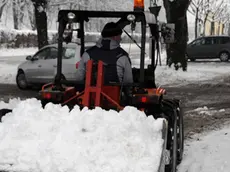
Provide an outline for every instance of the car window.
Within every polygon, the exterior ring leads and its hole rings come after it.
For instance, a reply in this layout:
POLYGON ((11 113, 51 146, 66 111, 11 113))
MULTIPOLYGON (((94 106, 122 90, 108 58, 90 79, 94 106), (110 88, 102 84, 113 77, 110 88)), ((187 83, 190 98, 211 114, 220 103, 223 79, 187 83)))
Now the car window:
POLYGON ((220 39, 220 43, 223 44, 225 44, 230 43, 230 38, 228 37, 221 37, 220 39))
POLYGON ((205 38, 204 46, 205 45, 212 45, 213 43, 213 38, 211 37, 207 37, 209 38, 205 38))
POLYGON ((71 59, 75 57, 76 52, 76 48, 72 47, 66 47, 64 50, 63 55, 64 53, 63 59, 71 59))
POLYGON ((220 39, 216 37, 214 37, 213 40, 213 44, 220 44, 220 39))
POLYGON ((36 56, 32 57, 40 60, 45 59, 49 54, 49 50, 51 49, 48 48, 46 48, 40 51, 36 54, 34 55, 36 56))
POLYGON ((48 50, 50 50, 50 52, 46 59, 56 59, 58 54, 58 52, 57 48, 52 47, 48 50))
POLYGON ((204 42, 205 42, 203 38, 201 38, 196 40, 191 44, 193 45, 197 45, 195 46, 200 45, 204 44, 204 42))

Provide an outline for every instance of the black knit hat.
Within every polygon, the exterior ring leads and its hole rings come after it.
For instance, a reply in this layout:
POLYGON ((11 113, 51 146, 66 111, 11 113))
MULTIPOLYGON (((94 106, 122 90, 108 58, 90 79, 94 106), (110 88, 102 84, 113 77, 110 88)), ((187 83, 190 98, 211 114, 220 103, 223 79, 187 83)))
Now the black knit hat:
POLYGON ((122 34, 122 30, 119 26, 119 25, 113 22, 110 22, 106 24, 103 29, 101 33, 102 37, 107 38, 105 37, 110 37, 117 36, 122 34))

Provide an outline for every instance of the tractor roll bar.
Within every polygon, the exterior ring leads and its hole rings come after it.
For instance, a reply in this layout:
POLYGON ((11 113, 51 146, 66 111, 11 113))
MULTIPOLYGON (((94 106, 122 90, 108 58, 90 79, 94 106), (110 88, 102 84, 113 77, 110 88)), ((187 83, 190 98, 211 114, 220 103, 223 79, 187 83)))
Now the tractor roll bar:
POLYGON ((58 16, 59 27, 58 30, 58 48, 57 69, 57 74, 55 78, 55 85, 60 88, 61 88, 61 84, 60 82, 62 78, 62 61, 63 35, 66 26, 69 21, 68 14, 72 12, 75 16, 72 20, 72 22, 76 22, 80 24, 80 28, 78 30, 79 33, 77 37, 81 39, 81 54, 83 54, 85 50, 85 46, 84 37, 85 37, 84 30, 84 22, 88 22, 90 17, 91 18, 120 18, 119 22, 126 23, 125 26, 130 23, 128 22, 127 16, 131 14, 135 16, 136 20, 136 22, 141 22, 141 27, 142 31, 141 42, 140 64, 140 75, 139 82, 144 84, 145 80, 145 73, 144 69, 145 65, 145 54, 146 32, 146 24, 152 24, 156 23, 156 19, 154 15, 149 12, 129 11, 121 11, 117 12, 111 11, 91 11, 71 10, 60 10, 58 16))

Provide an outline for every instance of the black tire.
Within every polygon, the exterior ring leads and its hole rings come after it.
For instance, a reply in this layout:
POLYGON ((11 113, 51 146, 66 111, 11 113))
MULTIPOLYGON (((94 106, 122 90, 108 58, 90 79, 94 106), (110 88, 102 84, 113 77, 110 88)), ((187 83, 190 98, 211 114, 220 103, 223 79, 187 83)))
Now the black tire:
MULTIPOLYGON (((177 119, 175 119, 174 124, 172 130, 173 137, 171 149, 170 151, 171 155, 171 171, 169 172, 176 172, 177 170, 177 164, 178 164, 177 160, 178 154, 177 155, 178 149, 178 145, 177 130, 177 119)), ((175 112, 176 114, 176 111, 175 112)))
POLYGON ((24 90, 28 89, 29 87, 29 86, 24 73, 23 71, 19 70, 16 77, 16 82, 19 89, 24 90))
POLYGON ((178 143, 177 147, 178 151, 177 149, 177 164, 179 165, 181 162, 183 158, 184 148, 184 124, 183 117, 184 113, 183 115, 183 110, 180 106, 180 101, 176 99, 172 99, 174 100, 165 100, 167 101, 172 104, 173 104, 176 109, 177 117, 177 145, 178 143))
POLYGON ((177 130, 178 126, 177 121, 177 107, 174 103, 174 102, 170 100, 165 100, 167 101, 164 101, 162 110, 169 124, 167 145, 167 149, 170 153, 170 162, 169 164, 165 166, 165 172, 176 172, 177 168, 177 161, 178 153, 177 155, 178 149, 178 145, 177 130))
POLYGON ((183 114, 183 110, 179 107, 178 107, 177 111, 178 119, 177 117, 178 128, 179 130, 177 134, 178 136, 178 144, 177 159, 177 164, 179 165, 181 162, 183 158, 184 148, 184 129, 183 114))
POLYGON ((230 52, 224 51, 219 54, 220 61, 225 62, 227 62, 228 61, 230 56, 229 53, 230 52))
POLYGON ((197 60, 193 57, 190 57, 186 52, 186 61, 188 61, 188 59, 192 62, 196 61, 197 60))

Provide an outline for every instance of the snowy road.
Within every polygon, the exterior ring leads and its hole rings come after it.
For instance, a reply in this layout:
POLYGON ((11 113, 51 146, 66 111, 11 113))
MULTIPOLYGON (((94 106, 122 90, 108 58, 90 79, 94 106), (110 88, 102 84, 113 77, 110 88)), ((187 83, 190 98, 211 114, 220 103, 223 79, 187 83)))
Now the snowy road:
POLYGON ((7 101, 7 103, 9 99, 16 98, 26 99, 27 98, 36 97, 38 94, 38 90, 31 90, 23 91, 18 89, 16 85, 12 84, 0 84, 0 100, 3 101, 7 101))

